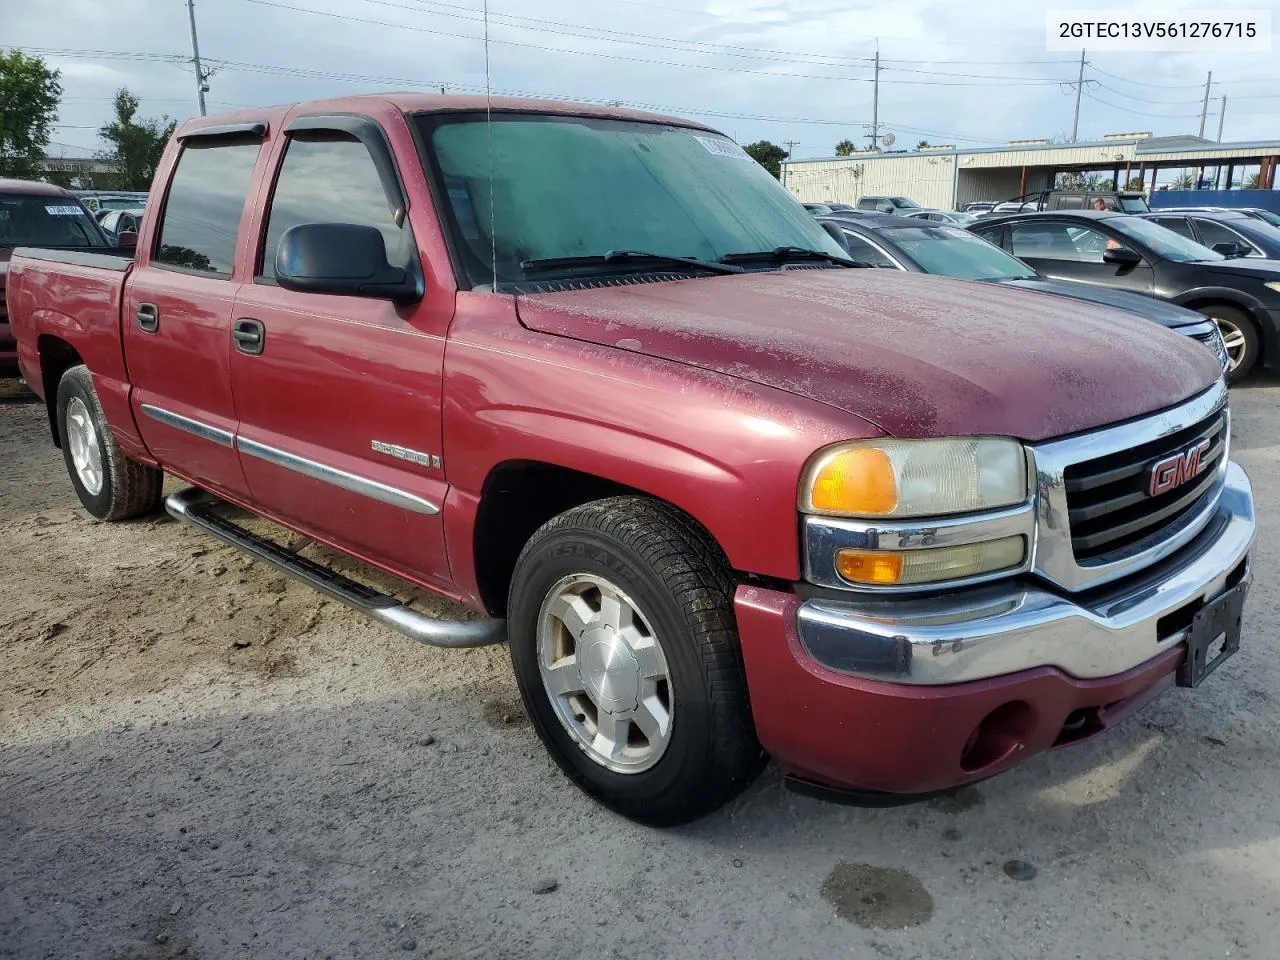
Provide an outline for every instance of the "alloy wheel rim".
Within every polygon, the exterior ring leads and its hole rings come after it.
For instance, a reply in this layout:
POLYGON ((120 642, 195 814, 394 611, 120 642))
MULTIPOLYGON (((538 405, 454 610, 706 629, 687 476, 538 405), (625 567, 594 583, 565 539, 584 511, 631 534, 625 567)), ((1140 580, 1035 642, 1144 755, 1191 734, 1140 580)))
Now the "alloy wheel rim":
POLYGON ((88 408, 79 397, 73 397, 67 406, 66 421, 67 439, 72 462, 80 483, 89 494, 95 496, 102 491, 104 480, 101 450, 96 429, 88 408))
POLYGON ((1238 325, 1229 320, 1217 317, 1211 318, 1220 330, 1228 356, 1230 370, 1235 370, 1240 364, 1247 348, 1246 340, 1243 332, 1238 325))
POLYGON ((581 573, 564 577, 549 590, 540 609, 537 630, 537 657, 541 681, 560 723, 589 758, 613 772, 628 774, 643 772, 658 763, 670 742, 674 716, 673 691, 666 657, 657 634, 633 600, 615 584, 597 575, 581 573))

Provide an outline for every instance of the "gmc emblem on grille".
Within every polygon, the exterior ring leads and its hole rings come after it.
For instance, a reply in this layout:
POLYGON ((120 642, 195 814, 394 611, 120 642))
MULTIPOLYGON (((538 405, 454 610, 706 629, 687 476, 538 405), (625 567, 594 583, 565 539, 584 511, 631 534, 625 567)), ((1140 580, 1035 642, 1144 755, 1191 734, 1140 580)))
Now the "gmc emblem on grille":
POLYGON ((1210 446, 1210 439, 1205 439, 1184 450, 1164 458, 1151 467, 1149 483, 1149 496, 1155 497, 1174 489, 1192 480, 1203 472, 1208 465, 1201 459, 1210 446))

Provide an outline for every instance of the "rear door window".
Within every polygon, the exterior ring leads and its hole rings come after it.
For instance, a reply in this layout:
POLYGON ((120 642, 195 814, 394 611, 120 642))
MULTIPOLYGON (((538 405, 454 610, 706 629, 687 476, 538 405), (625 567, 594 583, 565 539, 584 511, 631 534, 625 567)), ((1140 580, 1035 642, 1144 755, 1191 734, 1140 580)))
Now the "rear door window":
POLYGON ((195 141, 185 144, 169 187, 159 229, 159 240, 152 258, 153 264, 227 278, 231 276, 239 227, 250 183, 261 145, 259 141, 195 141))
POLYGON ((1170 216, 1164 217, 1151 218, 1152 222, 1156 223, 1189 239, 1196 240, 1189 222, 1185 217, 1177 216, 1170 216))

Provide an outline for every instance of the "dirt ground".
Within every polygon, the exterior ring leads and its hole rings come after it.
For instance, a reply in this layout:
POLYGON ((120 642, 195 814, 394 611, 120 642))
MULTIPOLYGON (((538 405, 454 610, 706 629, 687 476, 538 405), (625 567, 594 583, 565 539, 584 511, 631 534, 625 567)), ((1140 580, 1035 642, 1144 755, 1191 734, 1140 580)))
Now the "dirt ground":
POLYGON ((882 811, 836 806, 790 794, 772 770, 730 807, 690 827, 659 833, 614 817, 571 788, 543 753, 522 712, 503 648, 454 653, 417 646, 167 518, 103 526, 78 508, 41 409, 8 391, 0 410, 0 957, 113 960, 431 956, 435 958, 902 958, 1274 958, 1280 926, 1280 688, 1277 494, 1280 489, 1280 380, 1234 389, 1234 455, 1248 468, 1257 490, 1260 530, 1243 650, 1200 689, 1172 692, 1122 729, 940 800, 882 811))

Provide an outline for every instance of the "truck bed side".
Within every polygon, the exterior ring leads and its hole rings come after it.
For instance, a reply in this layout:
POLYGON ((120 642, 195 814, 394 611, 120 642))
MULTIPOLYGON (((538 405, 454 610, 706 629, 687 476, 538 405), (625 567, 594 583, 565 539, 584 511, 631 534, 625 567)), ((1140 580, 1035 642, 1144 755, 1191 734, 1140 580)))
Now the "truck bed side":
MULTIPOLYGON (((54 399, 61 375, 70 367, 83 362, 91 371, 104 413, 120 445, 129 455, 148 460, 129 407, 129 385, 121 341, 120 310, 125 282, 134 261, 125 255, 18 248, 9 266, 7 294, 11 326, 18 345, 19 362, 32 389, 48 402, 54 399)), ((56 443, 57 437, 52 411, 50 417, 56 443)))

